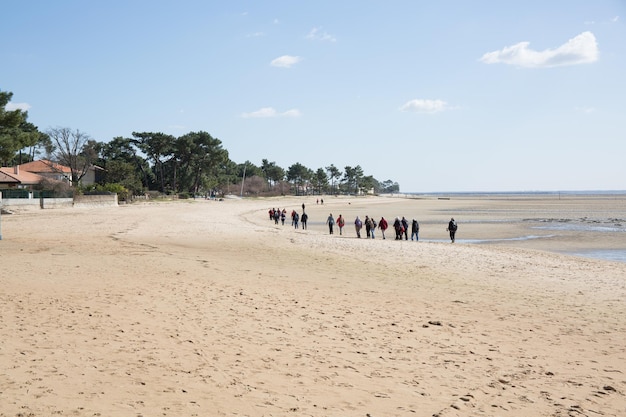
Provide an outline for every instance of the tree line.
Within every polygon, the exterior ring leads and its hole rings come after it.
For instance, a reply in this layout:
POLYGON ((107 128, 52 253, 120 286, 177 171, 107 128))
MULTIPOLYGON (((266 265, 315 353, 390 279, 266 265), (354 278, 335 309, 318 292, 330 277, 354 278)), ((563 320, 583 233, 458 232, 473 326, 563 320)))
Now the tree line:
POLYGON ((42 157, 70 168, 72 176, 67 179, 75 186, 80 186, 82 179, 90 168, 98 167, 97 184, 91 187, 112 190, 129 195, 141 195, 152 190, 167 194, 190 195, 222 195, 226 194, 259 195, 345 193, 354 194, 399 192, 399 184, 390 180, 380 182, 370 175, 366 175, 360 166, 345 166, 342 170, 332 164, 314 170, 299 163, 283 168, 264 158, 258 166, 248 160, 242 163, 233 162, 220 140, 203 131, 191 132, 178 137, 158 132, 133 132, 131 137, 116 137, 108 142, 98 142, 82 131, 65 127, 48 128, 44 133, 27 121, 28 113, 20 109, 6 110, 13 93, 0 91, 0 163, 4 166, 19 165, 42 157))

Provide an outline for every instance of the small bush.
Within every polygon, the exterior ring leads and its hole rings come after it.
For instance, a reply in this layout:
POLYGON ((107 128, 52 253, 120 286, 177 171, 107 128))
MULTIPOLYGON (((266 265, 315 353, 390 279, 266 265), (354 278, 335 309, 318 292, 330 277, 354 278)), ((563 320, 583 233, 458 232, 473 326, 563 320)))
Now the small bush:
POLYGON ((86 195, 111 194, 117 194, 120 201, 128 201, 130 197, 130 191, 120 184, 116 183, 109 183, 104 185, 96 184, 84 187, 80 187, 80 192, 86 195))

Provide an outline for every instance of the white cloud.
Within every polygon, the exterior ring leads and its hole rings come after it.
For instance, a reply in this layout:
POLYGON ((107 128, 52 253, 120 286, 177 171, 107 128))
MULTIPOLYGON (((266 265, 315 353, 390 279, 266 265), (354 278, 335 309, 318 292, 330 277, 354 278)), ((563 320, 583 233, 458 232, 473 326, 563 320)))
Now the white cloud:
POLYGON ((291 109, 281 114, 280 116, 285 117, 299 117, 301 116, 301 112, 297 109, 291 109))
POLYGON ((332 42, 336 42, 336 38, 332 35, 331 35, 326 32, 321 32, 321 28, 314 27, 309 33, 306 38, 312 40, 316 40, 332 42))
POLYGON ((246 36, 249 37, 253 37, 251 38, 257 37, 261 37, 265 36, 265 33, 263 32, 255 32, 248 35, 246 36))
POLYGON ((424 113, 435 113, 443 111, 449 109, 448 105, 445 101, 441 100, 418 99, 414 99, 409 101, 399 108, 402 111, 424 113))
POLYGON ((289 68, 297 63, 301 61, 301 58, 297 56, 284 55, 282 56, 277 58, 271 61, 271 65, 276 67, 289 68))
POLYGON ((619 20, 619 16, 615 16, 615 17, 610 20, 614 23, 617 23, 619 20))
POLYGON ((32 107, 27 103, 14 103, 10 102, 6 104, 5 109, 7 111, 11 111, 18 110, 27 111, 32 107))
POLYGON ((521 42, 512 46, 508 46, 499 51, 495 51, 484 54, 480 60, 485 63, 489 64, 500 63, 515 65, 528 68, 543 68, 572 65, 591 63, 598 60, 599 52, 595 36, 591 32, 587 31, 569 40, 564 44, 555 49, 547 49, 543 51, 536 51, 529 48, 529 42, 521 42))
POLYGON ((577 106, 576 111, 586 114, 590 114, 595 112, 597 110, 593 107, 578 107, 577 106))
POLYGON ((264 118, 287 117, 297 117, 301 116, 300 110, 293 109, 280 113, 271 107, 265 107, 258 110, 251 112, 242 114, 242 118, 264 118))

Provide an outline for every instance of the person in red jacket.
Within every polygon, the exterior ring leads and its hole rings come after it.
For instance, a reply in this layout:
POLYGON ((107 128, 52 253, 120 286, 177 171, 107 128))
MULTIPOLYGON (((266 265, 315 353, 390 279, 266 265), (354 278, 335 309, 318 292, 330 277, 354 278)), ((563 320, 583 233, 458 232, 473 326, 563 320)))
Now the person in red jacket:
POLYGON ((381 231, 382 235, 382 238, 385 239, 385 231, 388 227, 388 224, 385 218, 383 217, 382 216, 379 222, 378 227, 381 231))
POLYGON ((342 235, 342 230, 345 225, 345 220, 342 216, 341 214, 340 214, 336 221, 338 228, 339 226, 340 235, 342 235))

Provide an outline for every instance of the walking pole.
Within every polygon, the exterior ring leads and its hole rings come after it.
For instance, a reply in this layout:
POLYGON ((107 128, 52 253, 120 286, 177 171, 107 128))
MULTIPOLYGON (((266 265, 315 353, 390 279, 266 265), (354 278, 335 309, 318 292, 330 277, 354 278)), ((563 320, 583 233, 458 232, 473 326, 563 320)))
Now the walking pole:
POLYGON ((0 240, 2 240, 2 230, 1 226, 2 210, 2 199, 0 194, 0 240))

